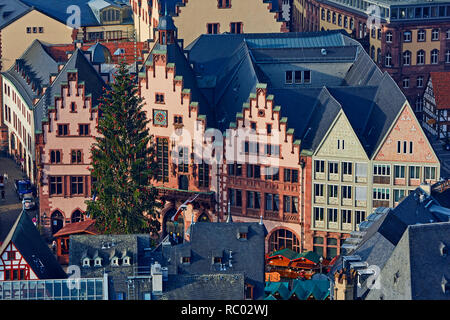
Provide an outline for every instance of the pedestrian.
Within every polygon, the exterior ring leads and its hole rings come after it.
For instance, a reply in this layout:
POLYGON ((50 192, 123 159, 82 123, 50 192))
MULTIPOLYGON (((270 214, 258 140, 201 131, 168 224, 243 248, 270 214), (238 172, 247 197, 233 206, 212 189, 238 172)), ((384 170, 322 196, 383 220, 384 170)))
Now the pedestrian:
POLYGON ((4 176, 4 181, 5 179, 4 183, 6 184, 8 179, 8 174, 5 172, 3 176, 4 176))
POLYGON ((53 253, 56 253, 56 241, 54 240, 53 239, 52 246, 53 253))
POLYGON ((2 200, 5 201, 5 190, 2 190, 1 193, 2 200))

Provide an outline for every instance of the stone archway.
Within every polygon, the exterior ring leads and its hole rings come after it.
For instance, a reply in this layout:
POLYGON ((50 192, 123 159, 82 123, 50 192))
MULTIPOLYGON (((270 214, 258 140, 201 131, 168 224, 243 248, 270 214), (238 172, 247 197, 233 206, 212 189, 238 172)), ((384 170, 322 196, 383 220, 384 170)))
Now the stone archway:
POLYGON ((59 210, 55 210, 51 215, 51 229, 52 235, 59 231, 63 226, 64 224, 64 217, 63 215, 59 210))
POLYGON ((78 209, 74 211, 71 216, 71 223, 80 222, 80 221, 84 221, 84 217, 82 212, 78 209))

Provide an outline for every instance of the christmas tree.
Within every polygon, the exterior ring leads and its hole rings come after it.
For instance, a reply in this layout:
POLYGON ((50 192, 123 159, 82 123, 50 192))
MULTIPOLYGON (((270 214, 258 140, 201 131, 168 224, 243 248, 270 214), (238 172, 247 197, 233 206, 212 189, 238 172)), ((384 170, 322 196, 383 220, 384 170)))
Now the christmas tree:
POLYGON ((111 85, 111 90, 105 89, 100 99, 98 129, 100 135, 96 140, 91 150, 93 167, 91 173, 94 182, 92 187, 95 199, 87 201, 87 211, 92 219, 96 219, 96 227, 98 231, 107 234, 148 233, 156 235, 160 228, 155 209, 160 206, 156 199, 156 190, 148 181, 153 178, 156 167, 153 143, 147 127, 148 121, 145 113, 142 109, 143 105, 142 100, 138 95, 135 77, 129 74, 125 62, 121 62, 111 85))

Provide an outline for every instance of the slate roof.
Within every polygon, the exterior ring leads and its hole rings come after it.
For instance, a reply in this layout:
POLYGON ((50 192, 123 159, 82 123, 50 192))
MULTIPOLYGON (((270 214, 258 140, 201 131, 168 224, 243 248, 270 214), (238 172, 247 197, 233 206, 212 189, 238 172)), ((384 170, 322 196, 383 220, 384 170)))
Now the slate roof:
POLYGON ((12 227, 23 210, 19 209, 14 209, 16 210, 11 210, 4 212, 0 212, 0 244, 2 243, 9 233, 12 227))
POLYGON ((42 130, 42 121, 47 115, 48 107, 54 106, 55 95, 61 94, 61 85, 65 82, 67 82, 67 74, 69 70, 78 70, 78 82, 84 82, 86 94, 92 94, 92 106, 95 107, 103 91, 103 87, 107 86, 104 81, 88 60, 80 49, 77 49, 72 55, 51 85, 46 91, 44 95, 35 106, 35 126, 36 130, 42 130))
POLYGON ((0 0, 0 29, 5 27, 19 18, 31 10, 30 7, 18 0, 0 0))
POLYGON ((187 274, 191 275, 206 274, 230 274, 243 273, 245 277, 245 282, 254 286, 253 293, 255 299, 262 299, 264 291, 265 272, 264 267, 265 263, 264 254, 264 241, 267 231, 264 226, 257 223, 225 223, 196 223, 191 226, 190 242, 170 247, 163 247, 163 254, 168 260, 169 275, 178 274, 187 274), (213 255, 219 250, 223 253, 222 264, 224 264, 226 270, 223 269, 219 263, 213 263, 213 255), (240 239, 237 236, 241 227, 248 227, 248 234, 246 240, 240 239), (189 264, 183 263, 181 258, 187 255, 191 257, 189 264), (231 249, 232 259, 229 258, 231 249), (231 268, 229 264, 231 259, 231 268))
POLYGON ((38 40, 34 40, 32 43, 24 52, 11 68, 2 74, 15 85, 16 88, 25 101, 28 106, 33 106, 33 99, 40 97, 35 90, 32 89, 32 84, 34 84, 36 89, 41 89, 49 84, 50 74, 58 72, 58 64, 55 60, 49 53, 45 44, 38 40), (22 69, 25 73, 25 75, 29 77, 31 81, 29 85, 26 80, 22 75, 22 69), (16 71, 16 64, 20 67, 20 71, 16 71))
MULTIPOLYGON (((342 256, 359 256, 361 261, 367 263, 367 266, 376 265, 381 270, 393 262, 390 262, 391 257, 395 257, 394 252, 398 246, 403 240, 411 226, 428 225, 438 225, 443 222, 450 222, 450 209, 445 208, 440 206, 436 200, 425 193, 421 188, 417 188, 393 209, 386 213, 380 213, 380 218, 375 220, 365 232, 357 245, 356 249, 347 252, 342 256)), ((356 289, 357 296, 361 298, 366 298, 370 291, 366 286, 364 277, 362 286, 356 289)), ((348 265, 343 266, 343 259, 341 255, 329 272, 333 274, 343 268, 348 268, 348 265)), ((420 246, 427 246, 427 241, 420 243, 414 244, 420 246)))
POLYGON ((0 248, 0 252, 2 254, 11 241, 39 279, 61 279, 68 278, 46 243, 43 239, 30 218, 26 212, 22 211, 17 218, 0 248))
POLYGON ((329 280, 299 280, 295 279, 293 283, 292 289, 289 296, 291 298, 295 294, 296 298, 300 300, 307 300, 311 296, 316 300, 324 300, 330 296, 330 284, 329 280))
POLYGON ((163 292, 160 297, 156 296, 158 300, 244 300, 244 290, 245 278, 243 273, 235 273, 233 274, 213 274, 191 275, 169 275, 168 281, 163 283, 163 292))
POLYGON ((450 71, 443 72, 431 72, 430 77, 432 82, 433 92, 435 98, 436 104, 436 109, 450 109, 450 71))
MULTIPOLYGON (((40 0, 20 0, 25 4, 31 7, 33 7, 37 10, 65 24, 70 16, 74 13, 70 11, 67 14, 67 11, 70 6, 75 5, 80 8, 80 24, 82 27, 91 26, 96 26, 100 25, 100 22, 89 5, 90 0, 48 0, 44 1, 40 0)), ((132 19, 124 21, 124 24, 133 24, 132 19)), ((112 0, 107 0, 105 1, 113 5, 115 5, 112 0)))

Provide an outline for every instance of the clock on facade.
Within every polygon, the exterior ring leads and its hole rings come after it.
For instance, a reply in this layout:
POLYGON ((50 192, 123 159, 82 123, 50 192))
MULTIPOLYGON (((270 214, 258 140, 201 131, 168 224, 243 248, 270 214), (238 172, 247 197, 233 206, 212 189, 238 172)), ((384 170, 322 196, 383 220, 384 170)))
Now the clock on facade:
POLYGON ((154 125, 163 126, 167 126, 167 110, 163 110, 155 109, 153 111, 153 123, 154 125))

